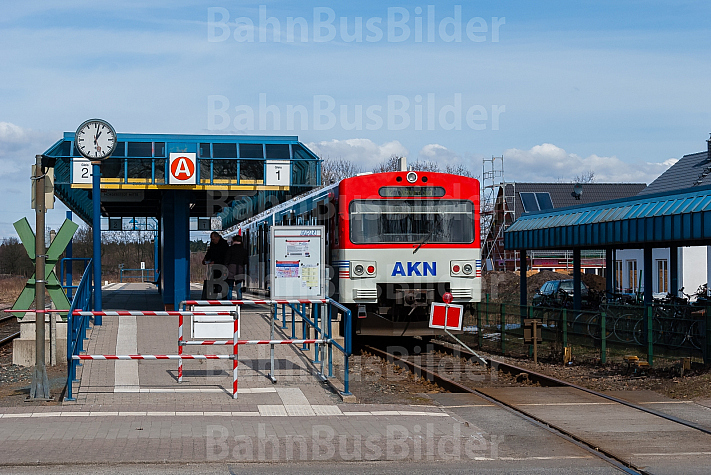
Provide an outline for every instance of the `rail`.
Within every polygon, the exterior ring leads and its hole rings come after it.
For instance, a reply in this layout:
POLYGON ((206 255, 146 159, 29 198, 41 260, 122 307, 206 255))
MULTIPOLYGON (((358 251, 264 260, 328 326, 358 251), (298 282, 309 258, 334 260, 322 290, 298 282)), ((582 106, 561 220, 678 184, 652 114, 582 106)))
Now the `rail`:
POLYGON ((67 389, 66 400, 71 401, 75 400, 72 396, 72 385, 76 380, 76 367, 79 361, 73 358, 84 351, 83 344, 89 324, 89 315, 74 316, 73 314, 76 310, 89 308, 92 300, 93 288, 92 270, 91 259, 89 259, 77 289, 76 295, 72 301, 70 309, 67 316, 67 389))

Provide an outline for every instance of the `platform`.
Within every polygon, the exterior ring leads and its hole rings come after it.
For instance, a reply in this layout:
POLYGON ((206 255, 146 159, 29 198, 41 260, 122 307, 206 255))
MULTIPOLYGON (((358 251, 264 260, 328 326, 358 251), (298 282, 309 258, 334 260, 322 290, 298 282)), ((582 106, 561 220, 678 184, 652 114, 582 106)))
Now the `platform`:
MULTIPOLYGON (((78 382, 74 383, 73 392, 77 405, 111 405, 120 410, 171 411, 213 411, 220 406, 234 413, 307 415, 341 412, 330 406, 340 401, 338 394, 317 377, 322 364, 314 362, 314 345, 303 351, 301 345, 275 345, 275 384, 267 377, 271 373, 269 345, 241 345, 239 349, 239 381, 238 400, 232 401, 232 362, 228 360, 184 360, 183 381, 178 383, 177 361, 83 361, 77 372, 78 382)), ((87 335, 86 354, 178 354, 178 316, 104 316, 102 326, 92 326, 87 335)), ((104 310, 162 310, 162 302, 154 285, 140 283, 106 285, 103 290, 104 310)), ((264 340, 270 337, 270 311, 268 306, 248 307, 241 308, 241 339, 264 340)), ((232 345, 213 346, 184 346, 184 354, 232 354, 232 345)), ((282 329, 280 320, 275 326, 275 339, 290 339, 292 329, 282 329)), ((185 317, 184 338, 189 339, 189 318, 185 317)), ((199 297, 200 287, 193 283, 193 297, 199 297)), ((301 322, 297 316, 297 335, 301 335, 301 322)))

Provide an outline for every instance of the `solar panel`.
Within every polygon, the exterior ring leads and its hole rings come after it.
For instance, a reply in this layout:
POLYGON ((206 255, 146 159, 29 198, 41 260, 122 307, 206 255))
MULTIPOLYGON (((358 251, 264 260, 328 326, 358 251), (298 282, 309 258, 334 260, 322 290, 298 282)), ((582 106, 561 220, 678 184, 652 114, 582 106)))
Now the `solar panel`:
POLYGON ((538 203, 536 199, 535 193, 529 192, 520 192, 519 194, 524 208, 524 212, 534 212, 540 210, 538 203))
POLYGON ((537 199, 540 210, 546 210, 554 208, 549 192, 536 192, 535 195, 537 199))

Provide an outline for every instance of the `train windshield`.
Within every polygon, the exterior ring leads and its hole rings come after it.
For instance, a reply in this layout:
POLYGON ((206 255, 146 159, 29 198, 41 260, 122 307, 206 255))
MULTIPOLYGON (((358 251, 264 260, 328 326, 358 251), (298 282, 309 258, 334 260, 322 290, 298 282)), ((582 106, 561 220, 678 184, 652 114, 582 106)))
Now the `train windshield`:
POLYGON ((473 243, 475 236, 473 202, 461 200, 357 200, 350 203, 350 239, 355 244, 378 243, 421 242, 424 238, 429 243, 473 243))

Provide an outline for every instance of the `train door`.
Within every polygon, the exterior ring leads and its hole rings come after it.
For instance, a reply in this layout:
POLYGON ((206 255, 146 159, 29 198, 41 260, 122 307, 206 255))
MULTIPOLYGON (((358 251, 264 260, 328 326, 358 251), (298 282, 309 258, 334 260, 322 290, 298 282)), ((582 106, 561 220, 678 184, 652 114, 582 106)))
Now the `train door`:
POLYGON ((265 265, 265 289, 269 287, 269 274, 271 270, 270 242, 269 225, 265 225, 265 260, 264 258, 265 265))
POLYGON ((257 248, 256 252, 258 257, 257 260, 257 273, 258 289, 263 289, 264 288, 263 284, 264 280, 263 271, 263 240, 264 228, 261 223, 258 227, 257 244, 257 248))

